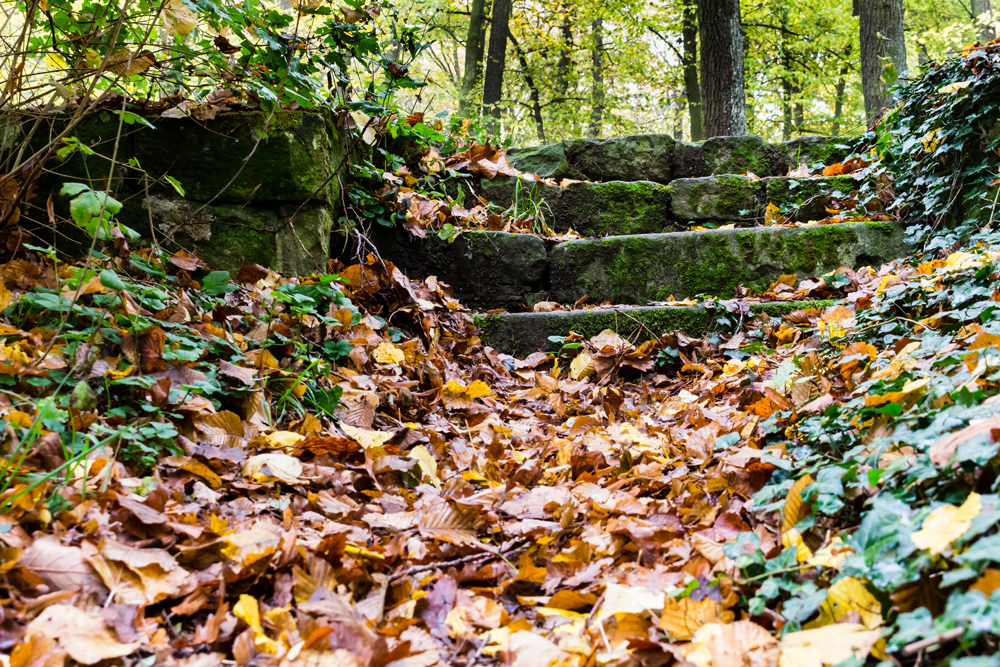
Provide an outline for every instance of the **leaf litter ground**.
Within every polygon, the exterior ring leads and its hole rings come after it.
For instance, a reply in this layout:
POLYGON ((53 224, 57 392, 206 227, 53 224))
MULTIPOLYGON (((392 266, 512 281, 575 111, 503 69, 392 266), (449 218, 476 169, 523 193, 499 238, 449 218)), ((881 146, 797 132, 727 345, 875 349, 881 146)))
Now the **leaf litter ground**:
MULTIPOLYGON (((0 363, 6 455, 0 539, 4 592, 0 638, 10 666, 77 663, 354 665, 559 664, 821 665, 888 655, 907 662, 906 648, 934 639, 970 649, 1000 621, 1000 574, 992 529, 1000 513, 994 489, 1000 422, 993 396, 999 375, 996 276, 1000 240, 994 238, 942 259, 825 276, 845 297, 839 305, 694 338, 672 333, 637 345, 609 331, 559 352, 516 359, 481 345, 469 318, 442 283, 409 281, 391 265, 373 259, 331 275, 289 280, 249 265, 231 282, 189 257, 123 252, 96 270, 62 264, 30 252, 3 265, 5 313, 0 363), (973 607, 983 627, 962 622, 973 607)), ((795 289, 793 277, 774 290, 795 289)))

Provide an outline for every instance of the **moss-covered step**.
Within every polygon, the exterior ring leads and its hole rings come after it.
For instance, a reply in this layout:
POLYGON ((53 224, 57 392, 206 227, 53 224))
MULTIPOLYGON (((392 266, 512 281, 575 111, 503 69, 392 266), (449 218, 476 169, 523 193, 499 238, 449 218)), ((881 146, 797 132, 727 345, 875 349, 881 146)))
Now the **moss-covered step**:
POLYGON ((369 235, 383 258, 392 262, 412 279, 423 279, 432 275, 453 286, 455 295, 467 306, 483 309, 529 305, 545 299, 544 293, 548 267, 547 246, 544 240, 533 235, 483 231, 464 232, 450 243, 430 231, 425 239, 414 238, 400 228, 376 227, 369 235))
POLYGON ((671 196, 671 210, 673 217, 681 221, 726 220, 754 220, 763 218, 764 189, 762 181, 754 180, 742 175, 727 174, 707 177, 677 179, 670 184, 671 196))
POLYGON ((847 200, 853 191, 857 190, 863 185, 852 176, 819 177, 771 177, 763 179, 767 202, 775 205, 781 210, 782 214, 796 221, 804 222, 824 219, 829 215, 826 209, 840 200, 847 200))
POLYGON ((576 139, 563 142, 569 165, 580 174, 591 181, 650 181, 664 184, 672 181, 673 148, 676 142, 669 134, 641 134, 602 139, 576 139))
POLYGON ((764 289, 780 275, 794 273, 801 277, 818 276, 842 267, 877 266, 884 261, 902 256, 907 252, 902 229, 890 223, 855 223, 804 227, 767 227, 611 237, 599 240, 564 241, 550 251, 550 299, 563 303, 575 302, 586 294, 591 302, 635 304, 707 294, 728 298, 734 296, 738 284, 757 290, 764 289))
POLYGON ((337 200, 338 192, 337 179, 327 179, 340 163, 344 149, 339 130, 322 114, 300 111, 277 111, 266 128, 268 115, 262 112, 234 112, 219 114, 214 120, 203 122, 190 118, 154 118, 155 130, 146 128, 134 134, 134 156, 154 180, 169 175, 180 182, 188 198, 200 201, 214 200, 221 203, 272 202, 302 202, 311 197, 325 201, 337 200), (257 140, 266 129, 266 139, 257 140))
POLYGON ((669 187, 649 181, 612 181, 600 183, 583 182, 571 184, 563 190, 555 217, 557 230, 562 231, 572 228, 582 235, 587 237, 653 233, 683 228, 672 217, 670 209, 671 195, 669 187))
POLYGON ((294 203, 275 207, 248 206, 229 204, 211 204, 181 199, 139 195, 127 198, 118 217, 121 222, 142 234, 145 239, 172 248, 178 247, 198 252, 211 268, 230 271, 234 275, 244 263, 253 263, 268 267, 285 276, 306 275, 326 269, 330 253, 330 242, 334 218, 327 206, 320 204, 305 207, 295 215, 293 225, 285 224, 298 208, 294 203))
MULTIPOLYGON (((504 353, 522 357, 536 351, 557 351, 560 345, 549 340, 551 336, 565 337, 571 331, 589 338, 609 328, 630 340, 640 341, 668 333, 680 331, 695 335, 710 329, 717 324, 720 314, 719 309, 700 306, 680 307, 628 306, 622 307, 536 313, 508 313, 489 315, 474 315, 475 322, 482 332, 481 337, 484 343, 504 353)), ((779 317, 799 309, 825 307, 835 302, 829 301, 795 301, 750 304, 752 314, 765 313, 773 317, 779 317)))

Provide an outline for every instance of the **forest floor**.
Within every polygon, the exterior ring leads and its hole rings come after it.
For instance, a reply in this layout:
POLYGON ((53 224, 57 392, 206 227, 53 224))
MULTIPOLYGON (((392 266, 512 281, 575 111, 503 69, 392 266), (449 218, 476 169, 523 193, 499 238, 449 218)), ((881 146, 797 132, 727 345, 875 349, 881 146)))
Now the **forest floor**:
MULTIPOLYGON (((1000 623, 997 519, 998 383, 1000 235, 984 232, 967 247, 864 271, 844 269, 801 286, 790 276, 772 286, 770 299, 823 288, 840 304, 691 338, 677 332, 637 345, 608 330, 588 341, 569 339, 561 352, 514 359, 482 345, 466 311, 436 279, 416 282, 375 258, 330 275, 290 280, 249 264, 236 276, 211 271, 192 256, 130 251, 122 242, 100 267, 86 269, 28 249, 0 268, 2 414, 6 449, 0 501, 3 664, 18 667, 119 659, 127 665, 473 665, 767 665, 806 667, 884 659, 901 662, 984 653, 977 641, 1000 623)), ((963 657, 952 665, 996 664, 963 657)))

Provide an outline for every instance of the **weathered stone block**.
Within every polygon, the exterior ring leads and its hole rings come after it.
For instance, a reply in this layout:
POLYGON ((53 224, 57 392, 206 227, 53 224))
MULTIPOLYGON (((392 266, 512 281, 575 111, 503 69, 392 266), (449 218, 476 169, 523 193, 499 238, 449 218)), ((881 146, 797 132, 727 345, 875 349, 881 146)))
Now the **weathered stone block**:
POLYGON ((548 267, 546 242, 532 235, 482 231, 464 232, 451 243, 430 232, 425 240, 412 237, 403 229, 381 227, 373 230, 371 236, 383 257, 395 264, 412 278, 422 279, 432 275, 453 286, 456 295, 464 305, 476 308, 514 307, 543 300, 541 296, 548 267))
POLYGON ((564 142, 566 155, 570 165, 590 181, 649 181, 667 184, 672 178, 673 150, 677 142, 667 134, 642 134, 604 139, 579 139, 564 142))
POLYGON ((705 155, 702 144, 679 141, 675 144, 672 167, 672 175, 673 179, 686 178, 696 178, 712 175, 706 162, 705 155))
POLYGON ((326 269, 333 219, 326 207, 306 208, 295 217, 294 228, 286 223, 296 207, 272 208, 229 205, 209 205, 184 199, 170 199, 152 195, 148 199, 136 197, 127 202, 119 216, 121 221, 151 241, 195 251, 214 269, 236 272, 245 262, 260 264, 288 276, 308 274, 326 269))
POLYGON ((702 149, 709 174, 743 174, 751 172, 759 176, 770 175, 774 157, 770 146, 760 136, 748 135, 746 136, 737 136, 717 137, 706 140, 702 145, 702 149))
POLYGON ((794 273, 803 278, 825 274, 842 266, 879 265, 882 261, 904 255, 908 251, 901 228, 889 223, 856 223, 807 227, 772 227, 613 237, 595 241, 587 240, 563 242, 550 252, 550 293, 552 300, 570 304, 586 294, 595 302, 634 304, 663 300, 672 295, 679 298, 707 294, 728 298, 734 296, 736 286, 740 284, 755 290, 764 289, 780 275, 794 273))
POLYGON ((775 205, 786 215, 797 221, 807 221, 820 220, 830 216, 825 209, 838 200, 846 200, 852 192, 861 186, 852 176, 836 176, 834 177, 771 177, 763 179, 767 202, 775 205))
POLYGON ((761 181, 752 181, 746 176, 726 175, 674 180, 670 185, 672 213, 676 219, 683 221, 714 220, 718 221, 749 219, 762 216, 762 208, 763 186, 761 181))
MULTIPOLYGON (((643 341, 653 336, 682 331, 692 335, 697 335, 714 324, 717 318, 717 310, 693 305, 689 307, 632 306, 537 313, 506 313, 474 316, 475 321, 482 331, 483 342, 504 353, 523 357, 535 351, 558 350, 559 344, 548 341, 550 336, 564 337, 571 331, 589 338, 605 330, 612 330, 629 340, 643 341)), ((833 301, 792 301, 750 304, 751 313, 766 313, 773 317, 780 317, 796 310, 806 308, 820 308, 832 305, 833 301)))
POLYGON ((575 183, 568 186, 563 192, 556 219, 556 229, 562 232, 571 228, 585 236, 601 236, 635 234, 658 232, 679 228, 673 221, 670 210, 670 191, 668 186, 646 181, 630 182, 613 181, 604 183, 575 183))
POLYGON ((539 146, 522 148, 512 148, 507 151, 508 162, 517 169, 525 173, 533 173, 542 178, 547 178, 559 181, 566 178, 579 179, 583 176, 569 165, 563 143, 556 143, 539 146))
POLYGON ((262 112, 235 112, 220 114, 216 119, 202 123, 190 118, 154 120, 157 130, 144 129, 135 135, 135 155, 154 180, 168 174, 180 182, 188 198, 200 201, 213 200, 222 203, 275 202, 302 202, 314 195, 318 201, 336 200, 337 179, 326 182, 329 175, 340 163, 343 147, 334 142, 325 118, 321 114, 298 111, 278 111, 272 120, 265 139, 257 141, 268 115, 262 112))

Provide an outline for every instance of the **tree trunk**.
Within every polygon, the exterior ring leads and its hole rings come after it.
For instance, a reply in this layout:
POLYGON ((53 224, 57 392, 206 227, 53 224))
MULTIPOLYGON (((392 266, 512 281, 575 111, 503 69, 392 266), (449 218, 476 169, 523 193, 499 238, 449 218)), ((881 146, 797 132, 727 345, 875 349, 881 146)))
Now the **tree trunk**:
POLYGON ((572 6, 568 1, 561 4, 562 22, 560 29, 562 41, 559 58, 557 63, 556 82, 556 87, 557 91, 560 96, 565 96, 568 89, 568 82, 571 64, 571 51, 573 44, 573 40, 571 16, 572 6))
POLYGON ((485 44, 485 0, 472 0, 468 33, 466 44, 464 68, 459 113, 466 117, 472 110, 472 94, 480 75, 485 44))
MULTIPOLYGON (((891 106, 890 86, 883 79, 888 63, 894 66, 896 75, 902 75, 906 69, 906 56, 903 15, 903 0, 860 0, 860 33, 862 81, 867 121, 870 127, 881 115, 883 108, 891 106)), ((889 79, 895 80, 890 74, 889 79)))
POLYGON ((699 29, 701 41, 701 75, 704 128, 706 137, 741 135, 747 134, 746 102, 744 92, 743 34, 741 30, 739 0, 700 0, 698 8, 699 29))
MULTIPOLYGON (((512 0, 493 0, 486 68, 483 89, 483 101, 484 113, 489 114, 499 119, 501 115, 501 109, 499 103, 502 97, 503 79, 505 64, 507 39, 512 0)), ((490 125, 490 131, 495 134, 500 130, 497 122, 490 125)))
POLYGON ((518 42, 511 33, 508 32, 508 37, 515 51, 520 66, 522 71, 522 76, 528 89, 531 102, 531 106, 532 116, 535 122, 538 139, 538 143, 544 143, 546 139, 540 101, 540 94, 533 75, 532 75, 525 55, 518 42))
POLYGON ((697 0, 686 0, 683 6, 683 25, 682 30, 683 52, 683 67, 685 90, 688 106, 691 141, 696 142, 704 140, 704 133, 702 113, 702 99, 698 73, 697 40, 697 0))
POLYGON ((592 91, 593 105, 588 132, 590 137, 600 137, 604 110, 605 98, 604 91, 603 55, 603 18, 597 18, 592 24, 594 39, 594 48, 592 54, 592 91))
POLYGON ((971 5, 976 27, 978 39, 982 42, 988 42, 996 38, 996 34, 994 28, 994 19, 991 6, 991 0, 971 0, 971 5))
POLYGON ((846 92, 846 77, 849 72, 849 61, 852 49, 848 48, 846 55, 847 59, 841 67, 835 90, 835 104, 834 115, 832 123, 832 136, 839 136, 846 92))
POLYGON ((790 50, 786 42, 787 38, 783 32, 779 32, 782 73, 781 83, 782 125, 782 140, 787 141, 792 138, 793 122, 793 86, 791 78, 791 72, 792 62, 790 50))

